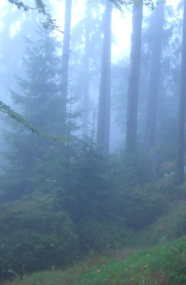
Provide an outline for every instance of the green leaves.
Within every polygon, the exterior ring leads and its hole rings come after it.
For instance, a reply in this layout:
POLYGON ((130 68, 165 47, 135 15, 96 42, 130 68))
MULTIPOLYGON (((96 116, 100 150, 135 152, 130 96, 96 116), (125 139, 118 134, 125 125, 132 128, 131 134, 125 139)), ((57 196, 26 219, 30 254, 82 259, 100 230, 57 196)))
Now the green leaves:
POLYGON ((119 10, 122 10, 122 6, 125 6, 130 5, 134 3, 137 5, 141 5, 142 4, 149 7, 150 8, 154 10, 155 9, 157 5, 156 5, 155 1, 151 0, 111 0, 116 6, 119 10))
POLYGON ((40 134, 40 133, 34 126, 30 124, 25 120, 23 118, 20 114, 17 113, 7 105, 1 101, 0 102, 0 112, 4 113, 5 114, 9 117, 17 121, 17 122, 22 124, 26 127, 33 133, 40 134))
POLYGON ((64 266, 70 258, 75 257, 77 245, 77 238, 74 226, 68 215, 63 211, 49 207, 50 202, 47 196, 44 196, 40 199, 34 199, 31 201, 18 201, 0 206, 0 229, 1 233, 0 242, 0 264, 0 280, 4 273, 12 272, 20 275, 31 272, 46 269, 50 269, 52 265, 59 267, 64 266))
POLYGON ((43 2, 42 0, 35 0, 35 7, 31 7, 24 4, 24 2, 17 0, 7 0, 11 3, 17 6, 18 9, 24 9, 24 11, 32 11, 36 10, 39 12, 37 13, 43 14, 44 18, 42 22, 43 22, 43 27, 47 29, 53 30, 57 30, 60 31, 59 25, 58 27, 56 24, 56 20, 52 18, 51 14, 46 12, 46 6, 43 2))
POLYGON ((54 141, 58 141, 59 142, 63 141, 67 142, 68 141, 61 136, 59 136, 55 137, 48 134, 45 134, 41 132, 34 126, 24 119, 21 115, 17 113, 7 105, 1 101, 0 102, 0 112, 7 115, 9 117, 15 120, 19 123, 23 125, 29 130, 33 133, 34 133, 41 136, 45 138, 48 138, 54 141))
POLYGON ((8 0, 9 2, 16 5, 18 9, 19 9, 23 8, 25 12, 26 11, 31 11, 34 9, 26 5, 22 2, 18 0, 8 0))

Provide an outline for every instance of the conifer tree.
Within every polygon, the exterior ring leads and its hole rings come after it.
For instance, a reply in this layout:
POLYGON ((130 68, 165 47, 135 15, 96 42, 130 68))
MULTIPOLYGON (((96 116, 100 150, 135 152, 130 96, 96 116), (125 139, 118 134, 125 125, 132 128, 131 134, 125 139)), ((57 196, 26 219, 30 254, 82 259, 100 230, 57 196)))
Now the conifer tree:
POLYGON ((147 149, 151 149, 154 145, 155 141, 156 127, 158 103, 159 87, 160 75, 161 69, 160 71, 161 59, 161 50, 163 38, 163 34, 164 16, 165 3, 161 3, 158 7, 158 10, 153 12, 154 27, 153 38, 153 42, 151 58, 151 66, 149 84, 148 96, 147 109, 146 121, 145 138, 145 145, 147 149))
POLYGON ((91 10, 90 5, 91 4, 87 3, 86 14, 85 34, 85 47, 83 67, 83 91, 83 115, 82 120, 83 126, 82 133, 83 135, 87 135, 88 128, 88 124, 89 106, 89 84, 90 78, 89 74, 90 48, 90 14, 91 10))
POLYGON ((179 115, 178 122, 178 139, 177 147, 176 168, 176 174, 175 181, 176 185, 182 184, 184 181, 184 152, 185 132, 185 118, 186 98, 186 0, 184 0, 184 9, 183 22, 182 43, 182 52, 181 73, 181 82, 180 86, 179 103, 179 110, 178 117, 179 115))
POLYGON ((129 80, 128 93, 127 114, 126 135, 126 150, 129 152, 133 152, 136 150, 137 138, 137 118, 138 102, 139 88, 140 70, 141 48, 142 21, 143 17, 143 0, 139 0, 137 3, 133 4, 132 27, 131 45, 130 64, 129 80))
MULTIPOLYGON (((69 67, 70 47, 70 41, 71 21, 71 14, 72 0, 66 0, 65 3, 65 14, 64 33, 63 43, 62 60, 62 88, 63 100, 62 104, 63 114, 65 114, 67 100, 68 88, 68 73, 69 67)), ((65 117, 64 117, 61 123, 64 124, 65 122, 65 117)))
MULTIPOLYGON (((20 92, 11 91, 13 101, 21 108, 23 117, 29 122, 45 133, 49 133, 53 135, 58 135, 64 133, 64 127, 61 123, 62 112, 61 107, 62 101, 60 81, 60 73, 59 58, 56 54, 56 50, 58 46, 56 39, 46 30, 40 29, 38 33, 39 38, 37 42, 33 42, 27 39, 27 48, 24 55, 23 63, 27 77, 26 79, 16 77, 20 92)), ((32 180, 35 175, 39 176, 44 169, 39 165, 46 163, 46 153, 45 148, 53 148, 54 142, 45 139, 29 132, 21 125, 11 120, 10 124, 13 124, 13 131, 7 131, 3 133, 9 146, 9 151, 3 155, 8 159, 9 163, 6 173, 7 179, 10 175, 12 183, 19 181, 31 179, 32 180)))
POLYGON ((98 120, 97 143, 97 147, 102 147, 103 149, 103 154, 108 156, 109 152, 109 145, 110 123, 110 88, 111 66, 111 21, 112 9, 112 5, 111 1, 107 0, 106 3, 104 25, 104 34, 103 45, 102 56, 101 71, 100 88, 99 97, 98 116, 98 120))

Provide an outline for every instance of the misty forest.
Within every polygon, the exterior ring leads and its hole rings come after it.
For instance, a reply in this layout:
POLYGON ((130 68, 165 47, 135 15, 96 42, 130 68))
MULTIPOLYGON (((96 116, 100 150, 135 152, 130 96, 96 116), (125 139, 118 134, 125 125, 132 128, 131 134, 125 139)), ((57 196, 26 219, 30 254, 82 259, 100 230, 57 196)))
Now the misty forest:
POLYGON ((1 0, 0 7, 0 199, 0 284, 15 285, 59 285, 89 285, 133 285, 142 284, 151 285, 186 284, 186 135, 185 131, 186 93, 186 0, 160 1, 142 0, 1 0))

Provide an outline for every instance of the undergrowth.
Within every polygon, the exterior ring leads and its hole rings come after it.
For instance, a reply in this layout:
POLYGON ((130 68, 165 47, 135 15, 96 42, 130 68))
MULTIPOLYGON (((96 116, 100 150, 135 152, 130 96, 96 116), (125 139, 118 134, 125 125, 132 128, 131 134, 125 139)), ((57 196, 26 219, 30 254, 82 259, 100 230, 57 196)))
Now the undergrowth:
POLYGON ((142 249, 133 251, 129 250, 123 250, 116 254, 114 258, 109 258, 97 255, 92 257, 87 258, 84 262, 74 265, 74 266, 63 271, 56 271, 54 266, 51 271, 45 271, 33 274, 29 276, 25 276, 22 281, 18 278, 11 282, 2 283, 5 285, 57 285, 61 284, 70 285, 136 285, 171 285, 186 284, 186 238, 185 236, 181 238, 157 247, 151 248, 146 250, 142 249))

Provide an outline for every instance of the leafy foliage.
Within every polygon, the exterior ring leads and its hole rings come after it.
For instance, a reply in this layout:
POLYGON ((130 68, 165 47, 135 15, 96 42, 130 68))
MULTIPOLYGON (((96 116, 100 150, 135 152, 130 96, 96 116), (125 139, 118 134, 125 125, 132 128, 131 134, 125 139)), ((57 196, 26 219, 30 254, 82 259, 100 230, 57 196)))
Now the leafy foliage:
POLYGON ((55 30, 59 30, 59 26, 56 25, 56 20, 52 18, 51 14, 46 12, 46 6, 43 2, 42 0, 35 0, 35 5, 36 7, 34 8, 24 4, 24 2, 17 0, 7 0, 11 3, 17 6, 18 9, 24 9, 24 11, 29 12, 27 11, 32 11, 37 10, 38 12, 43 14, 44 18, 43 27, 47 29, 55 30))
POLYGON ((12 109, 7 105, 1 101, 0 102, 0 112, 4 114, 5 114, 12 119, 13 119, 24 126, 33 133, 43 137, 51 139, 55 141, 59 141, 64 140, 62 137, 62 136, 55 137, 48 134, 44 134, 41 132, 34 126, 27 121, 19 114, 12 109))
MULTIPOLYGON (((14 102, 18 104, 22 111, 22 117, 0 101, 0 111, 14 120, 11 124, 12 129, 3 133, 9 148, 4 155, 10 164, 4 166, 4 173, 1 183, 1 200, 0 229, 1 233, 0 242, 0 276, 12 271, 20 275, 40 270, 63 267, 72 259, 76 258, 77 254, 84 257, 89 251, 100 252, 110 249, 119 249, 123 246, 134 244, 134 236, 138 236, 139 230, 144 229, 170 208, 170 204, 180 197, 185 197, 184 189, 177 192, 171 180, 154 182, 160 175, 153 176, 153 171, 155 167, 149 157, 140 151, 129 155, 123 152, 105 158, 96 147, 93 133, 92 138, 81 139, 73 134, 78 129, 76 124, 77 112, 73 112, 73 98, 69 99, 69 108, 63 108, 65 100, 61 83, 62 73, 59 52, 60 47, 54 35, 47 30, 41 29, 38 34, 39 39, 36 43, 27 39, 27 49, 24 56, 25 77, 15 77, 20 89, 10 91, 14 102), (53 138, 56 142, 43 139, 47 137, 53 138), (43 135, 50 132, 51 136, 43 135), (62 135, 58 140, 57 134, 62 135)), ((160 256, 160 249, 155 261, 150 264, 150 260, 144 252, 130 260, 120 266, 113 265, 110 273, 110 268, 99 278, 97 269, 84 276, 80 276, 76 284, 84 284, 89 279, 96 284, 120 284, 119 276, 125 284, 153 284, 153 268, 158 267, 157 284, 161 281, 168 284, 172 277, 168 276, 169 272, 165 270, 163 278, 161 273, 163 269, 156 265, 166 263, 171 268, 167 255, 160 256)), ((185 213, 184 210, 174 229, 176 235, 185 234, 185 213)), ((37 10, 48 18, 45 7, 41 1, 36 1, 37 10)), ((100 64, 96 61, 90 64, 92 74, 96 73, 95 77, 97 82, 98 73, 96 66, 100 64)), ((175 269, 175 278, 179 283, 178 275, 184 273, 184 266, 175 269)), ((143 1, 115 1, 120 6, 143 1)), ((82 53, 83 36, 79 43, 73 46, 78 48, 78 54, 82 53)), ((160 156, 172 159, 172 147, 165 156, 163 149, 160 156)), ((92 33, 91 43, 94 44, 94 37, 101 38, 101 32, 92 33)), ((116 75, 115 90, 120 89, 121 80, 116 75)), ((9 0, 20 8, 24 8, 24 2, 9 0)), ((75 73, 83 63, 79 57, 77 66, 71 68, 75 73)), ((72 66, 78 60, 75 52, 72 57, 72 66)), ((124 75, 128 76, 128 65, 126 60, 124 75)), ((78 77, 77 81, 78 91, 82 81, 78 77)), ((151 0, 143 3, 154 7, 151 0)), ((169 236, 160 237, 162 243, 169 236)), ((116 67, 117 74, 121 73, 121 68, 116 67)), ((81 32, 84 28, 84 24, 80 23, 81 32)), ((159 156, 155 154, 155 165, 159 156)), ((123 98, 123 92, 119 92, 119 96, 123 98)), ((74 34, 79 29, 75 27, 74 34)))
POLYGON ((145 1, 141 0, 111 0, 116 6, 118 8, 121 10, 122 10, 122 6, 126 6, 134 3, 134 4, 138 5, 142 4, 141 5, 143 4, 151 8, 151 9, 155 9, 156 5, 156 3, 152 0, 143 0, 145 1))
POLYGON ((16 0, 8 0, 9 2, 16 5, 18 9, 23 8, 25 12, 26 11, 30 11, 31 10, 32 12, 33 8, 31 8, 23 3, 22 1, 16 0))
POLYGON ((10 161, 11 165, 6 172, 6 179, 3 181, 11 181, 14 183, 23 179, 32 179, 36 173, 39 175, 37 167, 37 163, 46 159, 44 153, 45 148, 54 147, 54 141, 68 141, 62 139, 64 127, 61 123, 63 115, 60 107, 62 104, 62 96, 60 92, 59 75, 59 71, 60 69, 58 57, 55 53, 57 46, 57 42, 50 36, 48 31, 41 29, 39 35, 40 39, 36 44, 29 40, 27 43, 29 46, 26 51, 24 61, 25 66, 28 77, 27 79, 16 78, 21 91, 21 95, 14 91, 11 92, 14 102, 22 106, 23 114, 26 120, 26 121, 20 116, 10 109, 5 106, 5 111, 10 116, 12 116, 24 125, 26 124, 34 134, 29 133, 20 124, 16 124, 12 121, 8 121, 14 128, 14 132, 4 132, 5 137, 10 146, 10 151, 3 154, 10 161), (45 138, 51 138, 53 141, 46 140, 45 138), (52 135, 46 135, 43 133, 49 133, 52 135), (30 120, 31 124, 26 123, 30 120), (58 134, 62 135, 57 137, 58 134), (9 179, 10 175, 12 179, 9 179), (38 131, 39 129, 43 131, 38 131))
POLYGON ((46 196, 41 199, 35 199, 31 201, 17 201, 10 204, 5 204, 1 206, 0 223, 1 236, 0 239, 0 254, 1 258, 0 263, 0 276, 2 277, 11 270, 12 271, 20 275, 38 270, 49 269, 53 266, 60 268, 69 262, 70 258, 75 258, 77 246, 77 237, 75 233, 75 229, 71 220, 67 214, 63 210, 56 211, 53 202, 52 196, 46 196))

